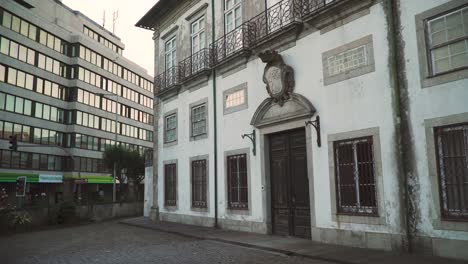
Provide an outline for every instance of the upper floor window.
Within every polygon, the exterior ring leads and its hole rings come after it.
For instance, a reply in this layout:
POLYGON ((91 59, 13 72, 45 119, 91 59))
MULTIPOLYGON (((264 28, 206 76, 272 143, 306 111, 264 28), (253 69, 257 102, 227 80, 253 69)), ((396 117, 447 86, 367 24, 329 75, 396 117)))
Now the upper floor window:
POLYGON ((176 49, 177 51, 176 42, 176 37, 174 37, 172 38, 166 42, 165 47, 165 58, 166 70, 167 70, 175 66, 176 66, 176 49))
POLYGON ((431 59, 431 74, 434 75, 454 70, 468 67, 468 7, 465 7, 453 12, 436 17, 427 21, 427 36, 431 59))
POLYGON ((207 126, 206 119, 207 115, 206 110, 206 104, 202 104, 197 106, 196 106, 191 109, 192 113, 191 119, 192 131, 192 137, 194 137, 206 134, 207 130, 207 126))
POLYGON ((194 54, 201 50, 205 48, 205 21, 204 17, 202 17, 192 23, 191 28, 191 36, 192 54, 194 54))
POLYGON ((446 218, 454 218, 468 220, 468 214, 468 152, 467 146, 468 138, 468 123, 435 128, 435 132, 437 152, 439 175, 442 212, 442 216, 446 218))
POLYGON ((227 33, 233 30, 241 25, 242 21, 242 0, 224 0, 225 23, 225 33, 227 33))
POLYGON ((227 95, 226 96, 226 108, 229 108, 241 105, 245 103, 245 91, 243 88, 242 90, 236 91, 227 95))
POLYGON ((173 115, 166 116, 165 119, 165 143, 168 143, 173 142, 177 140, 177 130, 176 132, 177 126, 177 115, 175 114, 171 114, 173 115))
POLYGON ((337 75, 338 74, 349 71, 356 68, 367 65, 367 52, 366 45, 365 45, 349 50, 343 52, 335 55, 328 58, 328 66, 329 76, 337 75))

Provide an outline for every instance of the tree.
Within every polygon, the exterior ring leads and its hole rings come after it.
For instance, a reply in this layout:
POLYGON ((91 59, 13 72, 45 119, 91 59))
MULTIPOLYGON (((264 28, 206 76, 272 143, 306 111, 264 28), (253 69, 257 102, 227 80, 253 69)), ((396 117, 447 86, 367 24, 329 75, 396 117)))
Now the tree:
POLYGON ((128 151, 126 154, 125 164, 124 165, 126 173, 127 179, 132 182, 134 189, 134 193, 136 193, 138 198, 138 187, 139 185, 143 180, 145 176, 145 164, 144 157, 137 151, 128 151))
POLYGON ((119 180, 120 184, 119 186, 121 195, 124 191, 124 183, 126 179, 130 181, 134 184, 134 188, 138 188, 138 186, 144 178, 145 170, 145 165, 144 158, 138 151, 134 151, 128 150, 120 146, 111 146, 105 150, 103 157, 106 166, 113 171, 115 165, 116 180, 119 180))
POLYGON ((116 145, 108 147, 104 152, 103 157, 103 159, 105 164, 107 168, 113 171, 113 178, 114 176, 120 183, 120 193, 122 193, 123 189, 123 184, 125 181, 125 175, 122 173, 123 171, 127 154, 127 150, 121 146, 116 145), (115 170, 114 172, 114 168, 115 166, 115 170), (116 175, 114 175, 115 172, 116 175))

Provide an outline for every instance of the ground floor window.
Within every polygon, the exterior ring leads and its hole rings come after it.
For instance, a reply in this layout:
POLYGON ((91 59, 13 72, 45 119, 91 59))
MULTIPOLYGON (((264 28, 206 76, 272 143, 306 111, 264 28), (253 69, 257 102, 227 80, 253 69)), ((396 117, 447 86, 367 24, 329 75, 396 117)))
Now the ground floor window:
POLYGON ((468 220, 468 123, 460 124, 435 128, 436 144, 439 174, 440 195, 442 210, 442 216, 446 218, 455 218, 468 220))
POLYGON ((192 162, 192 207, 197 208, 207 208, 207 175, 206 160, 196 160, 192 162))
POLYGON ((373 215, 377 214, 376 184, 375 179, 375 172, 373 148, 373 144, 372 137, 366 137, 362 138, 352 139, 334 142, 335 173, 336 177, 337 213, 346 214, 358 214, 373 215))
POLYGON ((165 206, 176 206, 177 204, 177 190, 176 169, 176 165, 175 163, 173 164, 165 164, 164 167, 164 184, 165 190, 164 194, 165 196, 165 206))
POLYGON ((247 154, 241 154, 239 155, 233 155, 227 157, 227 170, 228 192, 228 207, 231 209, 248 209, 248 200, 247 167, 247 154))

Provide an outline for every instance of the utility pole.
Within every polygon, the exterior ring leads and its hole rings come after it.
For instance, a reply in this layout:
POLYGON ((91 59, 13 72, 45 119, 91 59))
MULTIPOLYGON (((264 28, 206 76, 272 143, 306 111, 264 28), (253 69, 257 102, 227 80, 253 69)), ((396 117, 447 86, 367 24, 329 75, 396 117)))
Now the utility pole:
POLYGON ((102 26, 105 28, 106 17, 106 13, 104 9, 103 14, 103 22, 102 26))

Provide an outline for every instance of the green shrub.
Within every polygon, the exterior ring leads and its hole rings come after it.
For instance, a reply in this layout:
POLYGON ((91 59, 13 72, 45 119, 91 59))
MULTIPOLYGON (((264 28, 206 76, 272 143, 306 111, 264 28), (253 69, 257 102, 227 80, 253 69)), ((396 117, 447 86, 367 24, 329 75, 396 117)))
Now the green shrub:
POLYGON ((10 224, 9 222, 10 227, 11 227, 18 230, 19 229, 24 229, 30 226, 31 222, 32 222, 31 217, 31 216, 28 212, 24 211, 14 211, 10 213, 10 224))

